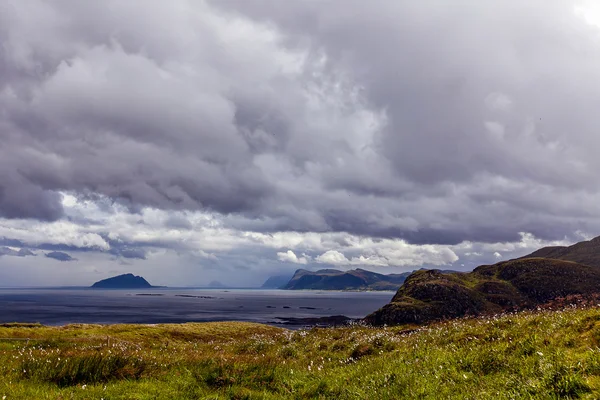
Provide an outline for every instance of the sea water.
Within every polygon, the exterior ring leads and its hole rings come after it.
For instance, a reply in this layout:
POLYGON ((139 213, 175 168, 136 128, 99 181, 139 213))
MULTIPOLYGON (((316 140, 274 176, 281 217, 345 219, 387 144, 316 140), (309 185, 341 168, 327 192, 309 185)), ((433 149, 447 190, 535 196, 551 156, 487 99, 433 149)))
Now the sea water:
POLYGON ((16 289, 0 289, 0 322, 37 322, 48 325, 60 325, 72 323, 94 323, 103 324, 126 323, 171 323, 213 321, 248 321, 272 324, 282 323, 282 318, 306 318, 342 315, 352 318, 361 318, 387 304, 395 292, 356 292, 232 289, 177 289, 101 290, 85 288, 20 288, 16 289))

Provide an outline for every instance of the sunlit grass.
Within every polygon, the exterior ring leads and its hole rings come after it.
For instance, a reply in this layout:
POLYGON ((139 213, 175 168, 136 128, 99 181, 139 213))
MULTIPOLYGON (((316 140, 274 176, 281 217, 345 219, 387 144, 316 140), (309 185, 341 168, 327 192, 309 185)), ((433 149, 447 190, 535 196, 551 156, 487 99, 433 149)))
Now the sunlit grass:
POLYGON ((446 398, 482 399, 541 398, 599 398, 600 392, 600 309, 573 309, 558 311, 548 310, 474 319, 459 320, 422 327, 373 328, 362 326, 291 331, 268 326, 244 323, 220 323, 142 326, 130 325, 74 325, 63 327, 21 326, 0 327, 0 338, 17 338, 30 340, 0 340, 0 398, 13 399, 49 398, 99 399, 228 398, 242 399, 321 398, 351 399, 446 398))

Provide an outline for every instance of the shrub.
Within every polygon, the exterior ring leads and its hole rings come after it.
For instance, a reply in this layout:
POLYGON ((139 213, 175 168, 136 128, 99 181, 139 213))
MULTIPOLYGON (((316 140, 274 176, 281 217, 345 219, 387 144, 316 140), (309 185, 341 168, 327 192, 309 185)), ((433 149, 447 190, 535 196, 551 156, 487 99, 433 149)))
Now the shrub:
POLYGON ((261 388, 273 390, 276 385, 275 367, 268 364, 225 364, 212 361, 207 361, 198 364, 196 368, 193 372, 195 379, 214 389, 230 388, 234 386, 239 386, 262 389, 261 388))
POLYGON ((286 358, 284 359, 292 358, 297 356, 297 351, 294 347, 290 346, 285 346, 283 347, 282 347, 279 353, 281 357, 286 358))
POLYGON ((365 356, 370 355, 374 353, 374 350, 372 346, 368 344, 358 344, 353 350, 350 355, 350 357, 357 360, 365 356))

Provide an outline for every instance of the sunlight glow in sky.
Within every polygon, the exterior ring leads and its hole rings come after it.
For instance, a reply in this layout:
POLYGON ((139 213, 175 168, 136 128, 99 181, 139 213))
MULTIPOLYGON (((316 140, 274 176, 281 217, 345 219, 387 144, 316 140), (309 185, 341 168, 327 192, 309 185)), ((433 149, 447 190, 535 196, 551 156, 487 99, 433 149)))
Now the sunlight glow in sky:
POLYGON ((594 1, 586 2, 582 5, 575 7, 575 14, 583 18, 588 24, 596 26, 600 28, 600 3, 594 1))

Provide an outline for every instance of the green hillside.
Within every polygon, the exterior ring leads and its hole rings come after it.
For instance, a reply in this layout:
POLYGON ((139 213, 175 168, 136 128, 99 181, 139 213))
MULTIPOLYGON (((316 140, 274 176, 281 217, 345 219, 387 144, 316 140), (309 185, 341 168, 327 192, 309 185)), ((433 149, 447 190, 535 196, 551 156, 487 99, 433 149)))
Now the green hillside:
POLYGON ((590 295, 600 291, 600 268, 559 260, 540 258, 528 258, 503 262, 493 265, 481 266, 469 273, 442 273, 436 270, 425 270, 417 271, 410 275, 389 304, 366 317, 367 322, 376 325, 388 324, 421 323, 470 315, 498 313, 508 310, 530 308, 555 298, 575 294, 590 295))

